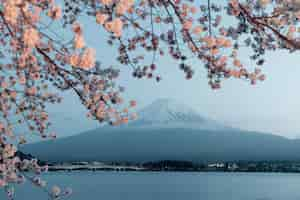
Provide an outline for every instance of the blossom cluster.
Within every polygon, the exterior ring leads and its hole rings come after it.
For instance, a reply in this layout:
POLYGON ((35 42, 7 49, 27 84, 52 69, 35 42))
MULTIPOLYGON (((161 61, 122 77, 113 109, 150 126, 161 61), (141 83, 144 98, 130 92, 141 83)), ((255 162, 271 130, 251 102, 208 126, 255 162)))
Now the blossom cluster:
POLYGON ((120 16, 125 15, 128 11, 128 13, 132 12, 132 9, 134 4, 134 0, 121 0, 117 1, 109 0, 100 0, 100 3, 107 8, 111 10, 110 12, 99 10, 96 13, 96 22, 101 25, 103 25, 106 30, 112 33, 117 37, 121 37, 123 28, 123 22, 120 16))
MULTIPOLYGON (((161 57, 167 55, 178 61, 180 69, 185 73, 187 79, 193 78, 194 72, 188 58, 191 53, 206 66, 208 73, 209 83, 213 89, 220 88, 221 79, 226 79, 231 77, 249 80, 252 84, 265 79, 265 75, 258 69, 264 61, 259 54, 250 58, 256 60, 258 66, 252 68, 253 72, 250 71, 248 66, 245 66, 239 58, 238 51, 240 47, 239 40, 244 34, 242 28, 247 25, 238 23, 237 27, 231 26, 226 27, 222 17, 224 11, 220 5, 214 4, 196 6, 196 2, 181 0, 177 1, 169 0, 129 1, 115 0, 100 0, 90 4, 89 8, 86 12, 93 16, 98 24, 111 34, 107 41, 111 46, 118 45, 119 54, 118 61, 122 64, 130 66, 134 69, 133 76, 139 78, 146 77, 150 79, 154 77, 159 82, 161 79, 160 75, 154 76, 156 67, 155 61, 161 57), (145 63, 147 56, 144 55, 152 54, 151 63, 145 63), (144 51, 136 51, 140 49, 144 51)), ((245 5, 242 1, 234 0, 228 1, 227 13, 239 19, 241 11, 241 5, 245 5)), ((260 6, 262 9, 269 6, 267 5, 273 1, 253 1, 253 5, 260 6)), ((70 14, 66 13, 65 18, 76 18, 75 12, 70 14)), ((80 10, 80 2, 70 10, 80 10)), ((83 40, 79 37, 76 38, 77 44, 83 44, 83 40)), ((78 64, 79 56, 73 56, 74 59, 78 64)))
MULTIPOLYGON (((87 115, 100 122, 116 125, 126 123, 131 119, 135 119, 136 115, 130 111, 136 105, 135 101, 130 102, 128 106, 123 106, 124 102, 121 96, 122 91, 115 82, 119 74, 117 69, 101 67, 96 60, 96 51, 85 43, 83 29, 79 22, 73 22, 68 30, 74 35, 68 46, 50 33, 57 31, 52 29, 51 24, 59 25, 66 8, 62 7, 53 0, 0 0, 0 52, 1 56, 0 73, 0 189, 4 189, 7 193, 9 198, 13 198, 14 184, 22 183, 26 180, 39 187, 43 188, 52 199, 57 199, 70 194, 70 189, 62 190, 56 186, 49 188, 46 182, 39 177, 40 173, 47 171, 47 166, 40 166, 38 160, 22 160, 18 157, 19 152, 17 147, 26 143, 28 135, 34 135, 50 139, 56 138, 56 134, 48 131, 51 124, 48 113, 48 104, 56 104, 62 101, 59 93, 69 90, 73 91, 87 109, 87 115), (36 176, 30 177, 25 171, 33 171, 36 176)), ((108 31, 113 32, 117 35, 121 35, 122 29, 122 23, 118 17, 104 25, 108 31)), ((117 9, 119 14, 127 11, 132 3, 125 1, 121 1, 117 9)), ((103 2, 109 5, 109 0, 103 2)), ((59 35, 58 31, 53 35, 59 35)))

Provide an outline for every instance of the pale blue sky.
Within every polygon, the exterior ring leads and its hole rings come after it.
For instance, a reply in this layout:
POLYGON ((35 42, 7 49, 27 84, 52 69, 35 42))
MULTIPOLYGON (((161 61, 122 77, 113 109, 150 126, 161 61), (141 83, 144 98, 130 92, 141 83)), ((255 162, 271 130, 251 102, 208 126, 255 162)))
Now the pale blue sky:
MULTIPOLYGON (((194 68, 196 72, 194 78, 188 81, 184 79, 184 74, 178 69, 178 65, 168 58, 160 60, 158 66, 158 72, 162 75, 163 79, 159 84, 152 80, 136 80, 131 77, 132 71, 127 67, 119 65, 122 73, 118 83, 127 87, 125 95, 127 100, 134 99, 138 100, 138 109, 146 105, 159 98, 171 98, 182 102, 190 106, 196 110, 202 115, 224 123, 231 126, 249 130, 253 130, 265 132, 270 132, 288 137, 300 137, 300 95, 298 90, 300 71, 299 53, 290 54, 285 51, 266 54, 267 61, 263 70, 267 76, 267 80, 255 86, 251 86, 248 82, 233 79, 224 81, 220 90, 215 91, 211 90, 207 83, 206 73, 202 64, 196 62, 194 68)), ((72 93, 67 93, 63 104, 56 107, 50 108, 54 118, 54 129, 58 130, 59 135, 69 135, 97 127, 97 123, 90 121, 85 118, 85 111, 77 99, 72 93)), ((83 20, 87 42, 91 46, 97 49, 97 56, 105 65, 118 64, 112 60, 117 56, 116 49, 109 49, 103 38, 103 33, 100 26, 97 26, 89 21, 83 20)), ((247 59, 247 51, 243 51, 242 56, 247 59)))

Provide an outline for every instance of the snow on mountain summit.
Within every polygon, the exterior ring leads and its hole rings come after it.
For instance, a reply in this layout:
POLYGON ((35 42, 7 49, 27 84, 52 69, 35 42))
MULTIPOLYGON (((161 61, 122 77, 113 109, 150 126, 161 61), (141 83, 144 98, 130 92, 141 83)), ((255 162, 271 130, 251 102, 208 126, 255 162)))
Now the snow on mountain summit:
POLYGON ((139 114, 139 118, 143 120, 144 121, 155 123, 170 123, 176 121, 181 121, 186 122, 197 121, 199 122, 204 120, 201 116, 197 114, 194 110, 187 106, 174 100, 168 99, 159 99, 154 102, 140 111, 139 114))
POLYGON ((175 100, 169 99, 158 99, 137 113, 139 117, 137 121, 130 124, 132 125, 143 126, 147 126, 169 127, 195 128, 212 130, 213 129, 224 129, 224 126, 212 120, 204 118, 193 109, 186 105, 175 100))

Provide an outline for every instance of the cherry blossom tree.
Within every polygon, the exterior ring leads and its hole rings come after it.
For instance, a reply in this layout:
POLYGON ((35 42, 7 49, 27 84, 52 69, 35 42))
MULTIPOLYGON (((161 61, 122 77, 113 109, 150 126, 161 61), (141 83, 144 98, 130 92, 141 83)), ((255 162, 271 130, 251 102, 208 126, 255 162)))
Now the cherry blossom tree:
POLYGON ((116 86, 119 73, 118 69, 101 65, 92 46, 88 46, 83 35, 84 29, 77 16, 85 15, 107 33, 104 37, 117 54, 116 60, 123 66, 128 66, 132 73, 132 77, 140 79, 145 78, 159 82, 162 78, 158 71, 157 61, 163 56, 177 61, 179 70, 183 71, 186 79, 191 79, 197 67, 204 66, 207 71, 208 83, 212 89, 220 89, 222 80, 232 78, 242 79, 253 84, 266 79, 260 68, 264 64, 266 51, 287 50, 292 53, 300 49, 300 0, 231 0, 222 2, 209 0, 199 2, 191 0, 45 0, 0 0, 0 57, 0 187, 5 189, 9 198, 13 198, 13 185, 22 182, 26 179, 45 190, 53 200, 71 193, 70 189, 62 190, 56 186, 48 190, 45 182, 37 176, 30 176, 23 172, 29 169, 38 175, 47 170, 47 166, 39 166, 37 160, 22 160, 16 156, 17 146, 26 143, 26 134, 35 134, 44 138, 55 138, 56 134, 47 132, 51 124, 47 112, 48 104, 59 104, 62 100, 59 93, 72 90, 87 109, 87 116, 102 123, 113 125, 119 125, 135 119, 137 115, 130 110, 137 105, 135 101, 124 102, 121 95, 125 88, 116 86), (248 49, 251 66, 246 65, 246 61, 240 59, 240 49, 248 49), (63 30, 71 33, 71 37, 62 39, 59 30, 52 28, 54 24, 63 30), (23 133, 16 132, 14 128, 17 124, 23 124, 29 128, 23 133))

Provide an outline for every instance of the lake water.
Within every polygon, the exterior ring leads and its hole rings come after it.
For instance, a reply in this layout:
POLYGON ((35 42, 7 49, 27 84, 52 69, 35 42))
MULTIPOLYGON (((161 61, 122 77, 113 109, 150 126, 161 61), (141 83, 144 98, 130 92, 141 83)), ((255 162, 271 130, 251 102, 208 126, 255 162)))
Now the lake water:
MULTIPOLYGON (((43 176, 50 184, 57 184, 61 186, 71 187, 73 190, 73 195, 66 199, 75 200, 300 200, 300 174, 264 173, 206 173, 150 172, 85 172, 50 172, 43 176)), ((16 196, 15 200, 39 200, 48 199, 46 195, 37 188, 33 187, 27 182, 25 185, 16 187, 16 196)), ((6 199, 2 191, 0 191, 0 200, 6 199)))

